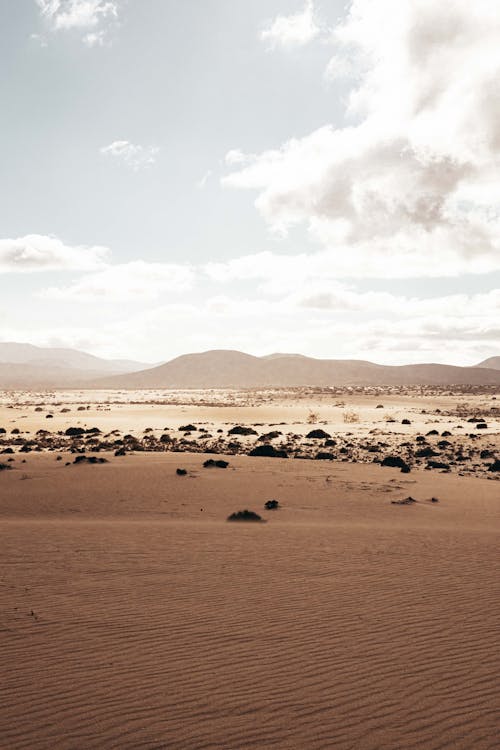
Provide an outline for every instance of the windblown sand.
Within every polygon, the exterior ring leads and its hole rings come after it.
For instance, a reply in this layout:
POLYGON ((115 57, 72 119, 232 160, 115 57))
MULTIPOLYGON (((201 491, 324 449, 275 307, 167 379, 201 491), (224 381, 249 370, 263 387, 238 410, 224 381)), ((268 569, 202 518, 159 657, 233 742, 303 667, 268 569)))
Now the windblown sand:
POLYGON ((415 471, 408 475, 381 466, 230 456, 228 469, 203 469, 204 455, 153 453, 114 458, 104 465, 68 465, 51 454, 31 454, 0 475, 0 588, 2 601, 0 631, 0 746, 6 750, 211 749, 241 750, 248 748, 377 750, 436 749, 491 750, 498 747, 498 693, 500 594, 498 567, 499 481, 415 471), (261 524, 229 524, 226 515, 246 507, 259 513, 268 521, 261 524), (276 497, 283 508, 266 513, 263 502, 276 497), (404 507, 390 503, 410 495, 419 502, 404 507), (188 476, 176 477, 176 467, 187 468, 188 476))

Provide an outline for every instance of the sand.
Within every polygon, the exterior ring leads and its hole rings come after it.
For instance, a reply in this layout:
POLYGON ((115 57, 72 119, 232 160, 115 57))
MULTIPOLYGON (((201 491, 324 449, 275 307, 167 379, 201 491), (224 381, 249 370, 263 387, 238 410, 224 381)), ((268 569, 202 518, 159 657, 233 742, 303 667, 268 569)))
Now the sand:
POLYGON ((486 750, 498 747, 498 694, 500 590, 497 572, 500 497, 498 480, 414 470, 410 475, 376 465, 227 456, 228 469, 203 469, 203 454, 151 453, 113 457, 105 465, 66 465, 51 453, 27 454, 25 463, 0 473, 0 587, 2 603, 0 630, 0 746, 10 750, 160 749, 333 748, 365 750, 440 749, 486 750), (263 515, 266 524, 229 524, 227 514, 247 507, 263 515), (276 497, 282 506, 278 511, 264 511, 264 501, 276 497), (391 504, 410 495, 418 501, 410 506, 391 504), (177 466, 189 470, 185 477, 176 476, 177 466))

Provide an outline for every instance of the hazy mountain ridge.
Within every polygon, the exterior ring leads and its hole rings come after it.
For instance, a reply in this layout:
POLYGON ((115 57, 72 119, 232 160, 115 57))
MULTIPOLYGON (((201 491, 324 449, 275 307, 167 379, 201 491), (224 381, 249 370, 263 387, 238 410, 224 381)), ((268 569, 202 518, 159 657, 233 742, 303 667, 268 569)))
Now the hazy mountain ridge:
POLYGON ((148 364, 129 360, 110 360, 77 350, 59 347, 40 347, 29 344, 13 342, 0 342, 0 387, 10 389, 48 387, 84 387, 88 382, 106 375, 115 375, 127 373, 147 368, 148 364))
POLYGON ((76 350, 60 348, 45 348, 13 343, 0 343, 0 387, 9 389, 24 388, 92 388, 127 389, 170 388, 174 389, 239 388, 349 385, 500 385, 500 357, 493 357, 473 367, 462 367, 432 363, 392 366, 376 364, 366 360, 317 359, 298 354, 274 354, 258 357, 233 350, 216 350, 182 355, 163 364, 145 368, 141 363, 124 360, 107 360, 76 350))
POLYGON ((7 364, 30 364, 43 366, 47 365, 84 370, 89 370, 93 372, 106 371, 115 373, 130 372, 140 369, 145 369, 149 367, 148 363, 130 360, 112 359, 106 359, 75 349, 59 347, 39 347, 31 344, 12 342, 0 342, 0 363, 7 364))
POLYGON ((271 356, 261 358, 235 351, 216 350, 200 353, 183 355, 157 367, 125 375, 101 379, 99 387, 120 388, 177 388, 262 387, 270 386, 285 387, 308 385, 313 386, 344 385, 465 385, 500 385, 500 370, 477 367, 461 367, 434 363, 394 366, 381 365, 362 360, 327 360, 294 355, 271 356))

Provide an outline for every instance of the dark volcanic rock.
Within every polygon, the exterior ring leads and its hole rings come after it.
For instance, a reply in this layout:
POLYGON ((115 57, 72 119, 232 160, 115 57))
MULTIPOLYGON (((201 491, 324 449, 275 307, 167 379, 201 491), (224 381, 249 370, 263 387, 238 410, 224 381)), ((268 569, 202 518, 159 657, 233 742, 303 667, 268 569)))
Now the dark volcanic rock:
POLYGON ((319 452, 314 456, 315 460, 333 460, 334 458, 334 454, 330 452, 319 452))
POLYGON ((497 459, 488 467, 488 471, 493 472, 500 472, 500 460, 498 459, 497 459))
POLYGON ((179 431, 184 432, 189 432, 196 431, 197 427, 191 424, 187 424, 189 425, 180 426, 178 429, 179 431))
POLYGON ((187 475, 187 470, 181 468, 177 468, 176 470, 176 474, 179 476, 183 476, 187 475))

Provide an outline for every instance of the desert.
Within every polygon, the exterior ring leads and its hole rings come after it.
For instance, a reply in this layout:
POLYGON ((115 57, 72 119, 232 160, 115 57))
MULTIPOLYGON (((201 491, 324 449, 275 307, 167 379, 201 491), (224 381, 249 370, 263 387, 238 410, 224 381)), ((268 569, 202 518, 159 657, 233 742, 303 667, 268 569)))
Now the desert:
POLYGON ((29 0, 0 0, 0 750, 498 750, 500 746, 500 82, 500 17, 498 0, 29 0))
POLYGON ((0 735, 5 748, 306 748, 493 748, 496 744, 499 603, 498 570, 500 424, 495 388, 431 387, 168 391, 91 391, 3 392, 0 409, 0 493, 2 622, 0 735), (247 510, 257 515, 259 523, 227 523, 229 515, 247 510), (266 445, 276 452, 249 455, 266 445))

